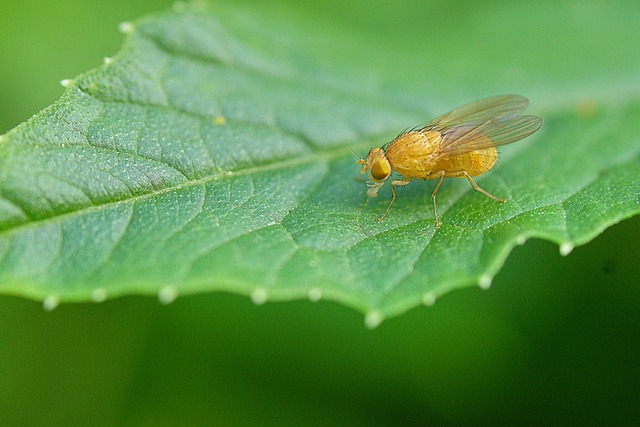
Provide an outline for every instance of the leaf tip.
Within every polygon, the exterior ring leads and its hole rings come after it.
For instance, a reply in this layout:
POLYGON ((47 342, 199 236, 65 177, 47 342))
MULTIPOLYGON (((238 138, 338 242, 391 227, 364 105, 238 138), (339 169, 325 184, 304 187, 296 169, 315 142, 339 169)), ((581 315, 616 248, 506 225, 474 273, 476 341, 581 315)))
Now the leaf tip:
POLYGON ((423 294, 422 299, 422 304, 426 306, 432 306, 435 304, 436 300, 436 295, 432 292, 427 292, 423 294))
POLYGON ((492 284, 492 279, 493 279, 490 275, 485 273, 480 276, 478 280, 478 285, 481 289, 486 290, 490 288, 492 284))
POLYGON ((384 318, 383 314, 378 310, 374 310, 366 314, 364 321, 365 325, 367 329, 374 329, 378 327, 380 325, 384 318))
POLYGON ((568 242, 565 242, 560 245, 559 250, 561 256, 566 256, 570 254, 574 248, 574 245, 568 242))
POLYGON ((261 305, 265 303, 267 301, 268 297, 266 289, 262 288, 258 288, 254 289, 251 294, 251 298, 252 302, 256 305, 261 305))
POLYGON ((125 21, 119 24, 118 27, 119 32, 126 35, 132 34, 135 28, 135 26, 130 22, 125 21))
POLYGON ((311 288, 308 292, 308 298, 311 302, 315 302, 319 301, 322 297, 322 290, 319 288, 311 288))
POLYGON ((91 298, 95 303, 99 303, 103 302, 107 299, 108 295, 106 289, 102 288, 95 288, 91 293, 91 298))
POLYGON ((166 305, 170 304, 175 301, 178 296, 178 291, 176 287, 172 285, 167 285, 169 286, 165 286, 158 291, 158 299, 161 304, 166 305))
POLYGON ((43 309, 48 312, 50 312, 54 310, 59 305, 60 301, 58 296, 54 295, 48 295, 43 301, 43 309))

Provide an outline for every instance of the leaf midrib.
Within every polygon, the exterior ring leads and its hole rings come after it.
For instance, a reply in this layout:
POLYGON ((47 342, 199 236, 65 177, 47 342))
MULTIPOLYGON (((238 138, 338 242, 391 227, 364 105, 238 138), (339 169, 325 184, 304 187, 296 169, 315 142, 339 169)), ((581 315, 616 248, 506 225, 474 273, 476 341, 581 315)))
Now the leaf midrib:
MULTIPOLYGON (((343 148, 312 152, 307 155, 299 156, 285 160, 280 160, 234 170, 211 174, 201 178, 186 180, 177 184, 131 196, 123 199, 107 201, 93 204, 66 212, 43 217, 18 224, 14 224, 0 231, 0 235, 7 235, 21 230, 34 228, 45 225, 53 221, 57 221, 119 205, 125 203, 133 203, 153 198, 164 194, 204 185, 211 182, 267 171, 277 171, 300 165, 319 162, 328 162, 349 154, 350 150, 343 148)), ((89 144, 92 148, 113 151, 106 147, 99 147, 89 144)), ((74 146, 67 146, 68 150, 74 146)), ((144 157, 139 157, 146 160, 144 157)))

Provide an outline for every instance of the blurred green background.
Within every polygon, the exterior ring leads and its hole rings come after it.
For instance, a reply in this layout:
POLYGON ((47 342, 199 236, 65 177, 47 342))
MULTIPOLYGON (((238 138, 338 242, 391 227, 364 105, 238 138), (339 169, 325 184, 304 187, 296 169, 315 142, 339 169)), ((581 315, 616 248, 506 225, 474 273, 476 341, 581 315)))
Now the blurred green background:
MULTIPOLYGON (((489 292, 473 288, 446 295, 431 308, 420 307, 371 331, 364 328, 362 315, 333 303, 292 302, 253 306, 248 298, 221 294, 184 297, 167 307, 150 298, 130 297, 94 305, 63 305, 49 314, 38 303, 8 296, 0 296, 0 425, 422 425, 451 423, 470 424, 563 424, 579 421, 597 424, 632 424, 640 422, 640 275, 639 254, 640 217, 617 224, 587 246, 576 248, 567 258, 559 257, 557 245, 536 240, 514 250, 489 292)), ((55 1, 45 2, 2 1, 0 5, 0 134, 5 132, 55 100, 63 91, 58 82, 101 64, 103 57, 115 54, 122 40, 117 23, 170 7, 170 1, 55 1)), ((294 5, 342 22, 358 19, 357 8, 341 2, 321 4, 301 0, 294 5)))

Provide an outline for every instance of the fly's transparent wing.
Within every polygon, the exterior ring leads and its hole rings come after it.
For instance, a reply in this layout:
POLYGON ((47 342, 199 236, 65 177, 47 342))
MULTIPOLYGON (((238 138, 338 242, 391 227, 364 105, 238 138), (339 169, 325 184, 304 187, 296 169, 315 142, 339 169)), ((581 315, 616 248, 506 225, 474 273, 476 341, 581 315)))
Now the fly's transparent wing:
POLYGON ((442 155, 458 155, 477 150, 508 144, 524 138, 536 132, 541 126, 543 122, 542 118, 534 115, 514 115, 508 116, 495 117, 485 121, 462 123, 440 131, 443 139, 442 155))
POLYGON ((434 119, 424 126, 421 126, 420 130, 435 130, 441 132, 450 127, 465 123, 471 123, 484 122, 497 117, 515 115, 522 113, 528 105, 528 98, 518 95, 501 95, 487 98, 464 105, 434 119))

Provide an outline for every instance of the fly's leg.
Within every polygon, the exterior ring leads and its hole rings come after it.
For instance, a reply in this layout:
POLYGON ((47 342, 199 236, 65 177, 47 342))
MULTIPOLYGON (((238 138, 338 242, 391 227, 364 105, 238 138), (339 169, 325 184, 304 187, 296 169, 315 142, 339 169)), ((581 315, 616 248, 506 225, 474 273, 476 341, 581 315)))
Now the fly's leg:
POLYGON ((390 202, 384 213, 381 217, 377 219, 377 223, 383 221, 390 209, 397 196, 396 195, 395 187, 398 186, 405 186, 411 182, 410 178, 409 180, 393 180, 391 183, 391 187, 392 197, 390 202))
POLYGON ((436 228, 440 228, 440 224, 438 215, 437 211, 436 196, 439 189, 444 179, 445 175, 445 171, 443 170, 437 173, 441 176, 440 177, 432 193, 432 196, 434 211, 435 220, 436 224, 435 223, 436 228))
POLYGON ((499 202, 506 202, 506 199, 497 197, 489 193, 485 190, 479 187, 470 175, 469 175, 465 170, 464 175, 468 180, 474 189, 475 190, 489 197, 490 198, 499 202))

